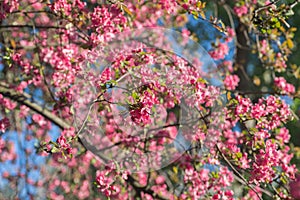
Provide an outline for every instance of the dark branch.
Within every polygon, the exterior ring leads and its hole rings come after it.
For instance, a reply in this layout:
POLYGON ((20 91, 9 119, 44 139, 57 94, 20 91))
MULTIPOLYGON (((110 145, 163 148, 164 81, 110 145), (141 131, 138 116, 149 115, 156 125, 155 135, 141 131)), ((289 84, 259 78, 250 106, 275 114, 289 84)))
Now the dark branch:
POLYGON ((39 29, 62 29, 66 30, 66 28, 65 27, 55 26, 44 26, 38 25, 32 26, 34 25, 21 24, 23 25, 2 25, 1 24, 0 29, 15 28, 30 28, 34 29, 32 28, 39 29))
POLYGON ((0 94, 4 95, 3 96, 15 101, 21 104, 26 106, 32 110, 40 114, 46 118, 47 119, 51 121, 56 125, 62 129, 66 129, 70 127, 71 126, 60 118, 55 115, 47 109, 42 107, 39 105, 35 103, 30 101, 29 99, 31 99, 31 96, 27 94, 22 94, 15 91, 14 89, 7 87, 2 83, 0 83, 0 94))

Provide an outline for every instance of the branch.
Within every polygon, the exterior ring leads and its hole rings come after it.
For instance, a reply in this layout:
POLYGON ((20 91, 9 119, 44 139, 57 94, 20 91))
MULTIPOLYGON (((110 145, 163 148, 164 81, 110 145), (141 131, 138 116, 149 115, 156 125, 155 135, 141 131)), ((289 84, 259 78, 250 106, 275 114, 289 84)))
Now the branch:
POLYGON ((55 115, 47 109, 42 107, 39 105, 33 102, 29 101, 30 98, 31 100, 31 96, 27 94, 22 94, 18 92, 17 92, 13 89, 5 86, 5 84, 1 83, 0 84, 0 94, 4 95, 3 96, 15 101, 21 104, 26 106, 32 110, 40 114, 46 118, 47 119, 51 121, 56 125, 62 129, 66 129, 70 127, 70 125, 66 122, 62 120, 62 119, 55 115))
MULTIPOLYGON (((267 5, 257 8, 254 12, 254 17, 256 17, 260 11, 267 9, 278 2, 280 1, 278 0, 275 1, 267 4, 267 5)), ((296 0, 298 1, 300 0, 296 0)))
POLYGON ((67 30, 66 29, 65 27, 55 26, 46 26, 36 25, 36 26, 25 24, 22 24, 18 25, 2 25, 1 24, 0 29, 15 28, 30 28, 35 29, 33 28, 42 29, 63 29, 67 30))
MULTIPOLYGON (((8 87, 8 85, 2 82, 0 82, 0 92, 3 96, 8 98, 21 104, 26 106, 44 117, 49 120, 62 129, 66 129, 71 127, 71 125, 70 125, 62 119, 54 114, 46 108, 44 108, 41 106, 35 103, 28 100, 33 98, 30 95, 26 94, 22 94, 18 92, 17 92, 13 89, 8 87)), ((110 160, 101 152, 95 147, 89 144, 89 143, 84 137, 80 137, 80 135, 77 135, 78 141, 85 149, 90 151, 94 153, 106 162, 110 160)))
POLYGON ((130 175, 128 177, 128 181, 137 193, 137 194, 139 197, 141 192, 142 192, 152 195, 156 199, 163 200, 167 200, 168 198, 162 196, 162 195, 154 193, 154 191, 151 191, 153 190, 147 188, 147 184, 146 186, 142 186, 138 184, 134 178, 130 175))
MULTIPOLYGON (((259 195, 257 190, 256 190, 254 185, 250 184, 238 171, 227 158, 223 153, 217 144, 216 143, 216 147, 221 156, 234 172, 235 176, 240 183, 245 184, 253 191, 254 191, 254 192, 260 200, 263 200, 261 196, 259 195)), ((264 189, 259 187, 260 191, 261 191, 270 197, 273 197, 271 193, 269 191, 265 190, 264 189)))
POLYGON ((300 3, 300 0, 296 0, 296 1, 292 3, 289 5, 291 10, 292 9, 299 3, 300 3))

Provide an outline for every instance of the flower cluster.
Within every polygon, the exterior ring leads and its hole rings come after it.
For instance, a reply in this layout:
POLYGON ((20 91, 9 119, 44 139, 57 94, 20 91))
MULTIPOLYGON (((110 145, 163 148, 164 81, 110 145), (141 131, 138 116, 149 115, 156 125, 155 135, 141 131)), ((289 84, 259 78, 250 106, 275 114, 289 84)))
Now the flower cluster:
POLYGON ((212 199, 233 199, 234 194, 232 190, 226 189, 233 181, 233 174, 227 168, 222 166, 216 171, 211 171, 205 168, 201 168, 200 170, 196 170, 192 168, 185 169, 184 182, 189 184, 189 193, 181 196, 182 199, 189 199, 187 198, 197 199, 201 198, 210 194, 212 199), (221 188, 225 188, 222 191, 221 188), (208 194, 208 189, 210 192, 208 194))
POLYGON ((66 16, 71 16, 72 12, 72 8, 73 9, 77 8, 75 9, 83 10, 86 5, 86 2, 79 0, 75 0, 71 3, 70 1, 64 0, 56 0, 51 3, 49 7, 56 13, 60 13, 66 16))
POLYGON ((216 49, 214 51, 210 51, 209 53, 212 58, 216 60, 224 59, 225 57, 229 52, 229 48, 227 43, 221 43, 220 41, 220 43, 216 45, 216 49))
POLYGON ((5 0, 0 3, 1 8, 0 13, 0 19, 5 19, 8 13, 10 13, 17 9, 19 6, 19 0, 5 0))
POLYGON ((290 183, 291 193, 292 197, 295 199, 299 199, 300 197, 300 175, 298 174, 297 173, 296 179, 292 182, 290 183))
POLYGON ((17 104, 9 99, 2 96, 4 95, 0 94, 0 105, 9 110, 13 110, 16 106, 17 104))
POLYGON ((255 156, 255 161, 253 165, 253 170, 251 171, 251 175, 250 182, 254 182, 256 184, 263 182, 269 183, 273 181, 276 177, 276 171, 277 169, 273 167, 280 167, 283 173, 288 177, 293 179, 296 170, 295 165, 289 165, 291 159, 293 155, 289 154, 288 153, 289 149, 287 146, 285 149, 281 150, 278 149, 278 145, 273 141, 269 139, 270 140, 267 140, 265 145, 265 149, 260 149, 259 151, 255 156))
POLYGON ((69 143, 65 137, 65 136, 62 135, 58 137, 56 143, 57 141, 57 143, 63 152, 65 151, 67 154, 67 155, 71 155, 72 153, 72 148, 69 143))
POLYGON ((229 90, 233 90, 237 87, 240 80, 238 76, 236 75, 228 75, 227 77, 226 75, 224 82, 225 88, 229 90))
POLYGON ((151 119, 150 116, 152 111, 151 110, 154 105, 159 103, 157 98, 153 92, 149 90, 145 90, 147 91, 144 91, 142 96, 139 102, 138 103, 136 109, 134 106, 130 106, 133 107, 130 113, 132 121, 133 121, 138 124, 143 125, 151 123, 151 119))
POLYGON ((122 14, 121 10, 114 5, 113 4, 110 8, 102 7, 103 8, 98 7, 94 8, 94 12, 90 13, 91 23, 91 29, 95 29, 96 32, 91 33, 91 38, 94 45, 105 42, 114 37, 114 33, 115 34, 120 32, 122 28, 126 28, 127 18, 122 14))
POLYGON ((11 161, 11 160, 15 160, 17 157, 16 151, 14 143, 10 141, 8 142, 1 138, 0 139, 0 162, 11 161))
POLYGON ((96 177, 96 181, 98 189, 107 196, 111 196, 113 192, 114 193, 117 192, 117 188, 113 185, 114 180, 113 179, 111 176, 106 175, 107 172, 105 171, 98 171, 96 177))
POLYGON ((127 180, 128 178, 129 172, 125 170, 119 171, 117 170, 115 165, 111 163, 111 164, 106 165, 104 170, 98 171, 96 173, 96 180, 97 188, 104 194, 109 197, 110 196, 114 196, 118 195, 121 191, 120 192, 120 187, 116 184, 117 180, 118 179, 123 180, 127 180))
MULTIPOLYGON (((31 193, 31 186, 36 187, 36 192, 46 187, 50 190, 45 198, 56 199, 72 198, 79 199, 104 199, 103 195, 111 199, 203 199, 262 199, 259 186, 282 198, 288 198, 288 190, 283 186, 295 177, 296 167, 292 165, 293 151, 288 145, 291 139, 290 130, 284 126, 292 117, 289 106, 277 96, 256 94, 242 97, 237 89, 241 77, 234 75, 233 55, 239 65, 240 56, 234 54, 258 46, 252 52, 265 67, 279 73, 289 69, 287 60, 294 46, 293 39, 295 29, 282 26, 285 18, 282 13, 286 5, 278 6, 280 1, 237 0, 228 4, 216 4, 217 8, 233 11, 237 29, 229 28, 215 17, 207 18, 204 8, 214 2, 194 0, 156 0, 150 1, 140 0, 112 1, 60 0, 43 1, 29 0, 3 0, 0 4, 1 33, 4 38, 1 45, 3 55, 0 68, 0 117, 0 152, 0 162, 14 163, 18 152, 25 151, 21 155, 28 161, 25 168, 20 167, 15 173, 1 172, 1 176, 9 181, 8 190, 19 191, 14 181, 20 178, 30 185, 27 195, 31 198, 40 195, 31 193), (199 18, 227 34, 216 38, 209 55, 218 62, 218 68, 207 66, 206 60, 184 58, 164 49, 171 49, 174 41, 186 48, 178 49, 182 54, 196 52, 188 37, 196 38, 199 34, 189 15, 199 18), (159 31, 145 37, 133 37, 134 41, 127 40, 120 45, 122 34, 131 39, 131 29, 161 25, 183 31, 180 38, 172 37, 172 42, 165 42, 163 32, 159 31), (30 161, 37 156, 31 147, 36 139, 45 141, 40 149, 52 154, 43 166, 30 161), (244 187, 235 194, 234 170, 244 180, 243 185, 256 184, 255 189, 244 187), (11 142, 7 129, 16 127, 17 136, 25 140, 19 143, 11 142), (56 141, 51 141, 52 130, 57 124, 62 130, 56 141), (219 82, 210 76, 220 72, 223 84, 220 88, 210 85, 219 82), (42 179, 36 180, 28 178, 33 170, 41 172, 42 179), (161 170, 129 174, 124 168, 135 171, 153 169, 161 170), (230 45, 235 46, 238 39, 238 51, 230 51, 230 45), (104 165, 107 159, 113 159, 114 164, 104 165), (97 152, 97 157, 81 145, 97 152), (255 44, 251 38, 255 35, 259 36, 255 44), (92 145, 86 145, 82 137, 92 145), (112 43, 112 39, 117 39, 117 44, 112 43), (258 35, 259 30, 266 36, 258 35), (226 92, 228 101, 224 101, 226 92), (63 159, 67 154, 70 159, 63 159)), ((298 74, 296 64, 290 84, 284 77, 274 77, 275 94, 294 96, 297 92, 292 83, 298 74)), ((290 184, 292 198, 298 198, 299 179, 290 184)), ((246 60, 244 67, 256 62, 246 60)), ((23 199, 23 193, 23 189, 18 195, 23 199)), ((268 85, 260 85, 262 90, 268 85)), ((260 84, 268 83, 267 79, 260 84)))
POLYGON ((73 5, 69 4, 67 0, 58 0, 54 2, 50 7, 54 12, 58 13, 59 12, 63 12, 66 16, 67 14, 67 16, 71 14, 72 6, 73 5))
POLYGON ((7 128, 8 129, 10 125, 10 124, 9 120, 7 119, 9 118, 4 118, 0 120, 0 132, 5 132, 7 128))
POLYGON ((250 98, 244 98, 241 96, 237 96, 237 105, 235 109, 235 115, 238 117, 242 117, 247 115, 247 114, 250 110, 252 106, 252 102, 251 102, 250 98))
POLYGON ((295 88, 292 84, 286 83, 288 82, 284 79, 286 78, 280 77, 275 77, 274 82, 276 89, 277 87, 279 91, 283 94, 291 94, 295 93, 295 88))
POLYGON ((251 112, 252 116, 257 120, 257 124, 256 127, 259 128, 264 128, 270 130, 272 130, 278 127, 283 123, 286 123, 290 118, 291 120, 291 112, 289 107, 285 102, 274 96, 269 96, 265 99, 260 99, 259 102, 254 105, 254 107, 251 112), (258 109, 260 110, 253 109, 257 107, 262 108, 266 108, 264 109, 258 109))
POLYGON ((248 7, 246 5, 243 5, 239 6, 235 6, 234 9, 235 14, 239 17, 240 17, 247 14, 248 12, 248 7))

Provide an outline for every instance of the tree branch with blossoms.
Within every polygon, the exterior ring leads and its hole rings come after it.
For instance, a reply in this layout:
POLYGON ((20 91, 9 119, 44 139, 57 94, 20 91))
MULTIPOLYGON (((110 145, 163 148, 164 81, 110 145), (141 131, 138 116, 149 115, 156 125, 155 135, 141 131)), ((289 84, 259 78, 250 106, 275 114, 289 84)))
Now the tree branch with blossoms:
MULTIPOLYGON (((195 0, 179 1, 97 1, 69 0, 35 1, 4 0, 0 4, 1 67, 0 72, 0 165, 11 166, 22 161, 23 154, 18 154, 18 149, 25 153, 26 161, 13 172, 7 168, 0 172, 1 179, 9 183, 3 189, 1 184, 0 191, 10 191, 20 187, 20 182, 28 183, 23 192, 15 191, 19 199, 40 198, 59 199, 200 199, 263 199, 267 198, 288 199, 297 198, 297 148, 293 148, 295 134, 298 126, 293 118, 297 119, 299 104, 299 60, 292 54, 297 49, 295 41, 297 34, 294 21, 288 19, 299 15, 292 12, 300 2, 242 0, 230 1, 201 1, 195 0), (36 144, 40 144, 37 152, 33 151, 36 144)), ((9 193, 4 192, 4 198, 10 198, 9 193)))

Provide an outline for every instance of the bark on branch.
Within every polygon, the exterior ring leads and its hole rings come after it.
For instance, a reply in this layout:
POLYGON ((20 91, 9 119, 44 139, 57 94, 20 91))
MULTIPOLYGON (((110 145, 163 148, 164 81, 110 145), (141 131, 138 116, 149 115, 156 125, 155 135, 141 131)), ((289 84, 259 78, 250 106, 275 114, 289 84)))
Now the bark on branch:
POLYGON ((18 28, 29 28, 44 29, 62 29, 66 30, 66 28, 65 27, 55 26, 48 26, 34 25, 30 25, 25 24, 21 25, 0 25, 0 29, 18 28))
POLYGON ((8 98, 21 104, 26 106, 32 110, 40 114, 49 120, 62 129, 66 129, 70 127, 70 125, 60 118, 51 112, 47 109, 35 103, 30 101, 29 99, 32 99, 30 95, 26 94, 22 94, 18 92, 13 89, 8 87, 3 83, 1 83, 0 86, 0 94, 4 95, 3 96, 8 98))

